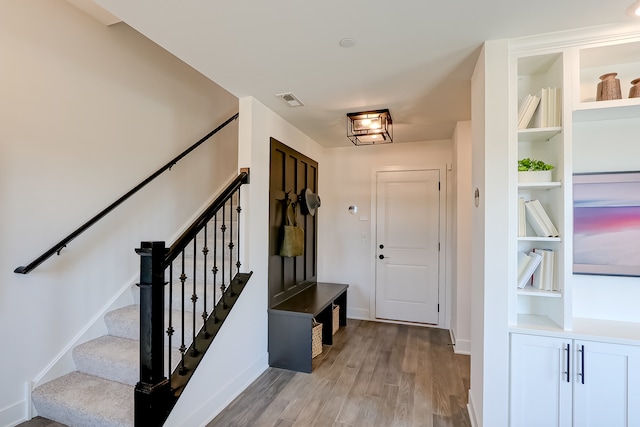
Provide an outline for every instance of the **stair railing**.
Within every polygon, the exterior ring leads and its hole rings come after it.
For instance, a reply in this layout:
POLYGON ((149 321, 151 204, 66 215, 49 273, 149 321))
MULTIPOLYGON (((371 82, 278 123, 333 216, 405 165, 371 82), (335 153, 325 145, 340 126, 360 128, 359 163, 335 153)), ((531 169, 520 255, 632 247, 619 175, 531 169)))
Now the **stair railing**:
POLYGON ((155 427, 163 424, 250 277, 252 273, 240 273, 240 235, 239 222, 242 209, 240 205, 240 190, 242 185, 249 182, 249 170, 243 170, 229 185, 168 249, 163 242, 141 242, 141 247, 135 251, 140 255, 140 379, 135 389, 135 426, 155 427), (174 333, 180 341, 178 361, 172 356, 174 333), (165 320, 165 309, 168 305, 168 316, 165 320))
POLYGON ((237 113, 213 130, 155 172, 124 195, 111 204, 59 242, 41 255, 25 266, 19 266, 13 272, 23 274, 27 274, 55 254, 60 255, 61 251, 73 240, 129 198, 164 172, 171 169, 175 164, 194 150, 230 123, 238 118, 239 114, 237 113))

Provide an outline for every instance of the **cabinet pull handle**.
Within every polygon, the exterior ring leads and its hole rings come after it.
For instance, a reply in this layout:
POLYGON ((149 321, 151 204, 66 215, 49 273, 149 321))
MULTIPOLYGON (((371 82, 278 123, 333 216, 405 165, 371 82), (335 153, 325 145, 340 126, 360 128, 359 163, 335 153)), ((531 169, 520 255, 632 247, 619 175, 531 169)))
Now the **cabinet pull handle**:
POLYGON ((566 378, 566 382, 570 382, 570 361, 571 355, 570 348, 570 344, 567 344, 565 351, 567 352, 566 361, 566 372, 565 370, 566 378))
POLYGON ((585 384, 584 372, 585 372, 585 358, 584 345, 581 345, 581 348, 578 350, 581 354, 581 372, 578 374, 581 378, 581 383, 584 384, 585 384))

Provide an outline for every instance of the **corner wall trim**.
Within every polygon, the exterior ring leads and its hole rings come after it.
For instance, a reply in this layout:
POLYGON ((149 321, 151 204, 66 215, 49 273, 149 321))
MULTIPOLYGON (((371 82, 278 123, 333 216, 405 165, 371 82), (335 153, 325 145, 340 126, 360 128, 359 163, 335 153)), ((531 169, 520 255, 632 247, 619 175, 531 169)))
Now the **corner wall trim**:
POLYGON ((468 401, 467 408, 469 417, 471 424, 472 427, 480 427, 475 414, 475 410, 472 397, 471 390, 469 390, 468 395, 468 401))
POLYGON ((465 340, 457 339, 455 333, 454 329, 449 329, 452 345, 453 343, 454 351, 457 354, 467 355, 471 355, 471 340, 465 340))

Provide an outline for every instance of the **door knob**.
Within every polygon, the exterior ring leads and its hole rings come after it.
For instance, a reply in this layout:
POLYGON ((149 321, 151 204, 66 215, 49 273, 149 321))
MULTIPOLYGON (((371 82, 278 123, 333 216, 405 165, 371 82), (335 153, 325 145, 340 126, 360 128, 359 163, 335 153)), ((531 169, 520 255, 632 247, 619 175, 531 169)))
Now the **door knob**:
POLYGON ((380 258, 381 260, 385 258, 386 257, 382 254, 380 254, 379 256, 379 260, 380 258))

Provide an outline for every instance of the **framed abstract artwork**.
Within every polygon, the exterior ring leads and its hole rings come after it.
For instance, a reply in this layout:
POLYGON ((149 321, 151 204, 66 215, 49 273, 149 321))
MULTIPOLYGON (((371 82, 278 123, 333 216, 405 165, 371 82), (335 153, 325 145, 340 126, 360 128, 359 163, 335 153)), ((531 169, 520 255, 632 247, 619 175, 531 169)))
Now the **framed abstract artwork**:
POLYGON ((640 276, 640 171, 632 172, 614 172, 575 174, 573 178, 573 204, 574 222, 573 245, 573 273, 578 274, 587 274, 625 276, 640 276))

